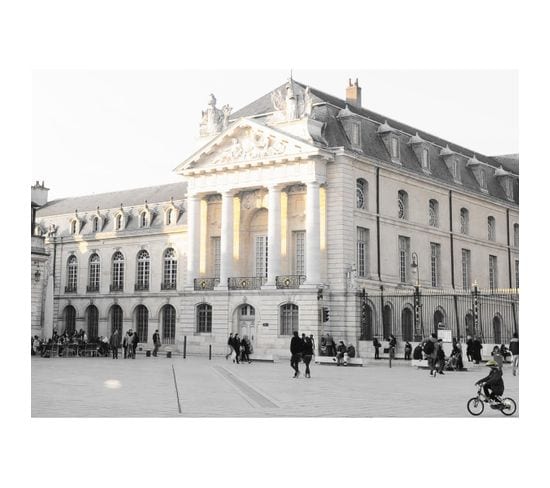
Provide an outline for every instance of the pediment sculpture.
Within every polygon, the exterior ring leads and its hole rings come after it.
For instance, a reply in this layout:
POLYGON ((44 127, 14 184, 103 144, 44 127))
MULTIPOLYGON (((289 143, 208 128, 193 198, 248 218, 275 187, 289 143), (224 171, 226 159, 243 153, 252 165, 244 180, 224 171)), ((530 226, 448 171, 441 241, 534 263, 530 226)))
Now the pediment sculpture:
POLYGON ((302 118, 305 116, 310 117, 312 110, 313 100, 308 86, 303 90, 290 79, 283 89, 282 88, 272 93, 271 98, 274 110, 275 110, 270 119, 272 123, 291 121, 302 118))
POLYGON ((218 134, 227 128, 230 114, 233 108, 226 104, 220 110, 216 106, 216 97, 211 93, 208 104, 208 108, 204 111, 202 111, 202 117, 200 125, 200 136, 209 136, 218 134))

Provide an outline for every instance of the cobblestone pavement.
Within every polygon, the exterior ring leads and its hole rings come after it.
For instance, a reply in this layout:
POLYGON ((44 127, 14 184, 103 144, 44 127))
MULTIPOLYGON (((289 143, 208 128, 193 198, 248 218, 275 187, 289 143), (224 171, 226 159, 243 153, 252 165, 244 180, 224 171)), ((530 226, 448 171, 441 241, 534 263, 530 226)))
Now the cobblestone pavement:
MULTIPOLYGON (((370 361, 365 367, 339 367, 328 365, 312 365, 312 378, 292 378, 292 370, 287 362, 271 363, 234 364, 222 358, 180 357, 167 358, 138 356, 135 360, 113 360, 109 358, 32 358, 32 403, 31 412, 33 417, 328 417, 471 417, 466 409, 466 401, 476 393, 474 382, 488 374, 488 369, 482 365, 472 366, 465 372, 449 372, 433 379, 426 370, 420 370, 403 361, 396 361, 390 370, 387 361, 370 361)), ((510 366, 504 365, 505 395, 515 399, 519 407, 519 378, 512 375, 510 366)), ((481 417, 505 418, 500 412, 486 408, 481 417)))

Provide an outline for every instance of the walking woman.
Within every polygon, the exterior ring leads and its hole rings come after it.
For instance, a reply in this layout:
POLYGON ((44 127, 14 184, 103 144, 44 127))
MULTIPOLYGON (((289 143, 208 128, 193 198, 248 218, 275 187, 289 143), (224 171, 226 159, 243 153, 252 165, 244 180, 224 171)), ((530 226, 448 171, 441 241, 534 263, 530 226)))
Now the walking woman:
POLYGON ((306 367, 305 372, 305 378, 311 378, 309 365, 312 359, 313 355, 313 343, 310 337, 306 337, 304 341, 303 350, 302 355, 303 353, 303 360, 306 367))
POLYGON ((233 348, 235 352, 236 355, 234 360, 232 361, 238 364, 241 362, 239 360, 241 344, 241 339, 240 339, 238 334, 235 334, 233 338, 233 348))

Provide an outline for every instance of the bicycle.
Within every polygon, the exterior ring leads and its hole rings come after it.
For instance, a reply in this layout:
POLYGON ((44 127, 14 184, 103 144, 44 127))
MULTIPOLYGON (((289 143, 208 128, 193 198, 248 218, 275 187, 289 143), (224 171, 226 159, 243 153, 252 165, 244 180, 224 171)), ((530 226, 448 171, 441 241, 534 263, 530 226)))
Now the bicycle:
POLYGON ((482 414, 485 407, 485 403, 489 403, 491 408, 502 411, 500 412, 506 416, 512 416, 516 411, 517 407, 516 403, 513 399, 508 397, 500 399, 497 396, 497 401, 487 397, 482 390, 483 385, 479 385, 476 397, 469 399, 467 403, 467 408, 469 413, 474 416, 478 416, 482 414))

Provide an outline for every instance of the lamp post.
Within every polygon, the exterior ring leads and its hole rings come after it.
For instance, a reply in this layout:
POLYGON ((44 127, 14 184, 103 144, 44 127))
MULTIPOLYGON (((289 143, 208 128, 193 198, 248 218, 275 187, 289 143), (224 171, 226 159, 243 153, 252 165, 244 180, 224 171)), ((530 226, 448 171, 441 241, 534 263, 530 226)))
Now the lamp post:
POLYGON ((421 310, 422 305, 421 304, 420 294, 419 279, 419 273, 418 256, 416 252, 413 252, 411 256, 412 256, 411 270, 416 277, 416 281, 414 293, 414 303, 415 313, 414 318, 415 338, 414 336, 415 341, 422 341, 423 332, 421 310))
POLYGON ((419 271, 418 256, 416 252, 412 252, 412 262, 411 264, 412 272, 416 277, 416 285, 418 288, 419 284, 419 271))

